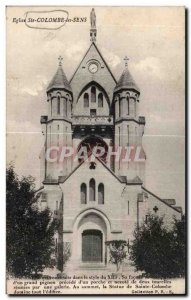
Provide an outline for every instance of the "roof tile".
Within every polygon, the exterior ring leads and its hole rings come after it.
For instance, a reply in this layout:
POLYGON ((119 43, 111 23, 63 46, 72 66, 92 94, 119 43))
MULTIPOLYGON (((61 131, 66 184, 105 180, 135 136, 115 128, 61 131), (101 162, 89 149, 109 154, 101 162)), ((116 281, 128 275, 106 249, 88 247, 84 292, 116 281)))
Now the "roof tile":
POLYGON ((51 81, 48 86, 47 91, 48 91, 53 88, 63 88, 69 91, 72 91, 71 87, 63 70, 61 66, 59 66, 56 73, 51 81))
POLYGON ((139 92, 140 92, 140 90, 136 83, 135 82, 128 69, 129 68, 125 68, 125 69, 122 74, 119 80, 116 85, 115 89, 114 90, 115 92, 120 90, 123 89, 133 89, 139 92))

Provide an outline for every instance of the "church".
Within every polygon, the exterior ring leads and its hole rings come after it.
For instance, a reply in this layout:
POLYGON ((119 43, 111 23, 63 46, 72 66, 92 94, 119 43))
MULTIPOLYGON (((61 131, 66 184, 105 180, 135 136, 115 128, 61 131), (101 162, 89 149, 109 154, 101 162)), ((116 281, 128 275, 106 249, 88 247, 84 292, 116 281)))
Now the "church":
POLYGON ((47 87, 47 98, 48 114, 41 117, 42 130, 44 137, 44 152, 41 158, 42 181, 43 185, 39 192, 41 210, 49 206, 53 217, 59 220, 59 229, 55 236, 55 256, 58 262, 62 263, 69 252, 67 267, 73 269, 107 267, 109 263, 109 252, 104 242, 114 240, 125 240, 130 245, 135 227, 146 221, 149 212, 163 217, 166 222, 170 227, 174 216, 179 219, 182 214, 182 208, 176 205, 175 199, 162 199, 147 189, 144 185, 144 180, 146 157, 142 144, 145 124, 145 117, 139 115, 139 104, 141 100, 141 92, 129 71, 127 60, 125 57, 125 67, 119 79, 115 78, 109 66, 98 48, 96 43, 97 35, 95 10, 93 8, 90 15, 90 45, 70 80, 67 79, 61 57, 59 57, 59 63, 56 73, 47 87))

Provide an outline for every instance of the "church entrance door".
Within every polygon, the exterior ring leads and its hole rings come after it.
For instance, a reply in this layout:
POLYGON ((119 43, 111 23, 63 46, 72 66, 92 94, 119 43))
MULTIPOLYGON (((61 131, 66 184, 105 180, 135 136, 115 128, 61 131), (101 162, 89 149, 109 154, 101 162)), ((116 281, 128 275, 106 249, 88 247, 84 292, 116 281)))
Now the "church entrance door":
POLYGON ((102 232, 98 230, 84 230, 82 234, 82 261, 85 262, 102 262, 102 242, 103 244, 102 232))

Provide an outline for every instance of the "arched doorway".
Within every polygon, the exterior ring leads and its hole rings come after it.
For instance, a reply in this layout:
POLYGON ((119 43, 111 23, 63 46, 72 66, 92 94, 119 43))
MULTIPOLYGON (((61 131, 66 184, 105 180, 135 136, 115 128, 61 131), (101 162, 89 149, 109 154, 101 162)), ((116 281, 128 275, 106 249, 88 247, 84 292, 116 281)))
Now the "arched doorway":
POLYGON ((102 262, 103 260, 102 254, 103 250, 102 251, 103 245, 103 236, 101 231, 97 230, 84 230, 82 233, 82 262, 102 262))
POLYGON ((88 260, 90 260, 89 263, 93 265, 103 265, 107 264, 109 258, 107 248, 104 242, 111 239, 110 233, 111 235, 111 225, 109 220, 106 215, 102 212, 94 208, 89 208, 81 212, 76 218, 73 225, 72 253, 71 262, 76 267, 88 264, 88 260), (84 252, 85 251, 89 252, 89 245, 90 238, 92 245, 96 244, 95 249, 98 249, 99 255, 96 259, 93 254, 91 254, 89 259, 84 252), (86 247, 88 250, 85 250, 86 247))

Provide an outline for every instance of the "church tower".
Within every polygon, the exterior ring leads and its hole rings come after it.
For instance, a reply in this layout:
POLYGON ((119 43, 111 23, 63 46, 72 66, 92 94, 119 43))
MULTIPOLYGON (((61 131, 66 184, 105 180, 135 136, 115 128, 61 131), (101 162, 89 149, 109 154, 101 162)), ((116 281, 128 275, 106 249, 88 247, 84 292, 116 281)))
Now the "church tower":
POLYGON ((125 57, 125 68, 114 90, 115 124, 115 150, 121 151, 121 159, 115 159, 115 172, 117 175, 126 176, 129 181, 139 176, 143 181, 144 177, 144 165, 145 156, 144 152, 142 148, 142 137, 144 133, 145 119, 146 118, 138 116, 140 96, 140 90, 130 73, 128 67, 127 59, 129 58, 125 57))
POLYGON ((72 91, 71 87, 63 70, 62 65, 62 57, 59 57, 59 63, 57 71, 47 88, 48 115, 49 116, 41 116, 41 123, 43 127, 44 132, 46 132, 45 141, 45 149, 46 157, 45 161, 44 180, 48 180, 52 181, 57 180, 59 176, 67 176, 71 171, 71 158, 63 161, 60 160, 61 154, 63 147, 67 147, 72 145, 71 117, 72 115, 72 91))
MULTIPOLYGON (((74 149, 77 149, 80 158, 82 147, 86 147, 88 154, 97 147, 104 149, 103 154, 100 158, 108 167, 113 169, 112 164, 112 160, 106 160, 108 150, 110 146, 113 146, 114 136, 113 113, 113 91, 116 85, 116 81, 108 65, 102 55, 96 43, 97 34, 95 9, 92 9, 90 15, 90 20, 91 24, 90 31, 90 46, 73 75, 70 81, 73 93, 73 104, 72 127, 73 134, 72 137, 74 149)), ((73 161, 73 169, 78 166, 81 159, 73 161)))

